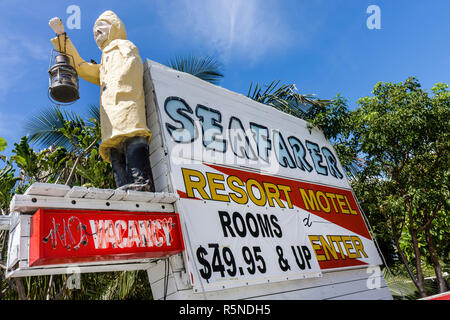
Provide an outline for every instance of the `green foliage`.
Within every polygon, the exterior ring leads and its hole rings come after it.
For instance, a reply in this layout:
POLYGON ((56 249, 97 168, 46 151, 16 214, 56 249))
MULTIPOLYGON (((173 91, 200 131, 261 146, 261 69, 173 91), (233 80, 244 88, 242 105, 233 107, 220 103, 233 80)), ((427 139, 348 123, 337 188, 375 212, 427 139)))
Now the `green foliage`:
POLYGON ((364 212, 370 222, 372 228, 373 234, 376 239, 379 246, 388 265, 392 267, 398 262, 398 257, 395 250, 395 246, 392 233, 389 227, 390 222, 383 213, 382 203, 389 204, 391 199, 389 190, 385 185, 383 180, 373 178, 360 175, 358 179, 352 179, 351 185, 364 212))
MULTIPOLYGON (((46 300, 47 298, 59 300, 150 300, 152 296, 148 280, 147 271, 137 271, 98 273, 86 273, 80 274, 80 288, 69 289, 67 286, 67 275, 61 275, 30 277, 24 277, 23 282, 27 298, 30 300, 46 300)), ((15 290, 5 290, 3 298, 0 294, 0 299, 7 300, 16 300, 19 298, 15 290)), ((2 282, 3 287, 14 286, 11 280, 2 282)))
POLYGON ((7 143, 5 139, 1 137, 0 138, 0 151, 5 151, 3 150, 7 147, 7 143))
MULTIPOLYGON (((5 139, 1 137, 0 138, 0 152, 5 150, 6 146, 7 148, 7 143, 5 139)), ((5 156, 0 154, 0 160, 1 158, 4 162, 6 159, 6 157, 5 156)))
POLYGON ((82 185, 87 187, 110 188, 114 187, 114 182, 112 173, 112 169, 111 165, 102 160, 99 154, 97 149, 92 149, 88 156, 84 161, 83 165, 77 166, 76 172, 83 178, 88 182, 82 185))
POLYGON ((14 187, 19 179, 18 177, 15 177, 15 171, 9 162, 4 168, 0 169, 0 207, 3 212, 7 211, 10 201, 14 193, 14 187))
POLYGON ((11 156, 11 160, 15 161, 18 167, 23 170, 25 175, 27 176, 33 181, 37 180, 41 170, 39 163, 40 158, 36 152, 29 146, 28 142, 28 138, 26 137, 22 137, 19 143, 14 143, 15 148, 11 151, 16 155, 11 156))
POLYGON ((52 183, 62 180, 60 179, 64 174, 64 170, 73 157, 73 154, 68 153, 64 147, 51 147, 38 152, 34 151, 29 144, 27 137, 22 137, 19 143, 14 144, 15 147, 12 151, 11 161, 14 161, 18 168, 21 169, 21 178, 20 188, 25 188, 34 182, 41 182, 52 183))
POLYGON ((356 177, 358 173, 364 165, 364 161, 359 157, 358 158, 356 143, 350 138, 352 134, 351 121, 351 113, 348 108, 348 101, 338 93, 334 98, 327 103, 313 104, 302 117, 311 125, 320 128, 323 132, 326 138, 331 141, 342 165, 348 176, 352 178, 356 177))
POLYGON ((75 133, 80 130, 85 124, 82 118, 73 112, 70 112, 57 106, 52 106, 41 111, 27 120, 24 128, 30 133, 30 138, 32 142, 37 142, 37 144, 46 148, 52 146, 52 145, 64 147, 70 151, 74 148, 71 136, 68 136, 68 133, 75 133))
MULTIPOLYGON (((95 106, 90 106, 88 112, 89 120, 84 119, 75 113, 62 110, 58 105, 44 110, 35 116, 31 117, 26 126, 30 133, 31 140, 47 149, 33 155, 33 150, 27 145, 27 141, 21 141, 22 147, 16 150, 20 153, 13 157, 16 162, 20 162, 22 167, 27 163, 27 159, 35 158, 30 164, 40 169, 40 173, 45 172, 46 176, 45 182, 52 182, 101 187, 106 188, 113 187, 112 170, 111 166, 102 160, 98 154, 98 149, 101 137, 99 108, 95 106)), ((33 181, 42 181, 43 176, 37 176, 33 170, 25 170, 26 175, 33 178, 33 181)))
MULTIPOLYGON (((389 288, 394 300, 417 300, 421 297, 414 284, 409 277, 407 273, 403 272, 401 268, 391 268, 394 272, 394 274, 390 273, 386 268, 383 271, 383 275, 389 288)), ((425 279, 424 283, 424 287, 427 294, 432 295, 438 293, 439 291, 438 285, 435 279, 431 278, 433 274, 433 270, 428 266, 422 262, 422 266, 425 274, 428 279, 425 279)))
POLYGON ((391 236, 396 244, 397 252, 419 290, 424 290, 423 281, 422 258, 428 259, 439 275, 440 261, 448 259, 448 241, 441 241, 449 237, 448 228, 449 190, 450 104, 450 95, 447 85, 438 84, 433 88, 431 97, 420 86, 416 78, 409 78, 403 83, 376 83, 372 96, 361 98, 358 102, 360 107, 353 112, 350 119, 351 129, 351 144, 356 147, 360 157, 364 158, 365 168, 359 173, 358 180, 352 183, 360 200, 364 203, 363 208, 368 212, 371 221, 382 222, 378 228, 381 233, 385 225, 385 237, 391 236), (377 197, 361 191, 373 189, 375 184, 377 197))
POLYGON ((373 91, 373 96, 363 97, 358 101, 359 107, 353 111, 348 111, 346 99, 339 95, 330 101, 323 103, 314 103, 310 101, 302 105, 297 97, 293 96, 294 85, 279 86, 279 82, 273 82, 264 89, 258 86, 254 89, 250 88, 248 96, 257 101, 306 120, 313 126, 320 128, 331 141, 350 180, 353 188, 372 226, 374 234, 389 265, 395 269, 402 263, 407 273, 421 288, 418 294, 422 295, 427 291, 426 283, 423 279, 423 266, 434 266, 436 274, 440 273, 439 264, 447 265, 449 260, 449 221, 448 216, 449 200, 449 162, 450 95, 446 84, 437 84, 431 89, 432 95, 421 89, 419 82, 414 78, 408 78, 404 83, 377 83, 373 91), (411 265, 416 270, 414 274, 411 265))
POLYGON ((118 300, 129 299, 138 300, 149 299, 152 297, 150 289, 148 283, 148 277, 146 271, 141 270, 139 271, 121 272, 117 272, 111 275, 111 281, 109 281, 107 286, 104 286, 99 299, 106 300, 118 300))
POLYGON ((319 127, 324 133, 327 138, 335 140, 339 138, 341 135, 346 134, 349 130, 349 118, 350 114, 347 105, 347 100, 338 93, 334 98, 326 104, 313 104, 304 115, 304 119, 308 121, 315 126, 319 127))
MULTIPOLYGON (((91 106, 89 110, 90 119, 86 120, 75 114, 62 111, 57 107, 52 107, 31 119, 41 119, 44 124, 40 129, 46 126, 48 130, 38 130, 30 135, 35 143, 46 148, 40 151, 35 151, 30 145, 28 137, 22 137, 19 143, 15 143, 12 155, 4 168, 0 169, 0 202, 3 213, 7 213, 10 201, 13 195, 25 191, 33 182, 62 183, 66 182, 70 185, 80 185, 104 188, 114 188, 114 182, 111 165, 103 161, 99 155, 98 150, 100 139, 100 133, 99 112, 97 107, 91 106), (16 176, 14 165, 20 170, 20 175, 16 176)), ((0 280, 0 299, 19 299, 17 286, 20 282, 24 288, 26 298, 35 300, 52 299, 145 299, 152 298, 146 272, 121 272, 101 274, 90 274, 82 275, 81 290, 70 290, 65 286, 66 275, 27 277, 22 280, 4 280, 3 271, 0 280)), ((5 251, 8 233, 1 231, 0 238, 1 263, 5 263, 5 251)))

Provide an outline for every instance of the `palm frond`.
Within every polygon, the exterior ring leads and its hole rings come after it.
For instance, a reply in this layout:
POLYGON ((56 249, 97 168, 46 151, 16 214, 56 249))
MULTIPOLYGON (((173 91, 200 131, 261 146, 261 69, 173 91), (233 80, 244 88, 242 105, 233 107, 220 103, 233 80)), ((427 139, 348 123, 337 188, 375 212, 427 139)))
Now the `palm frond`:
POLYGON ((257 82, 254 87, 252 82, 246 96, 258 102, 274 107, 279 110, 293 115, 302 118, 304 114, 308 111, 311 106, 316 105, 326 105, 330 103, 330 100, 316 99, 314 95, 308 94, 299 94, 294 84, 280 84, 280 80, 276 81, 273 81, 269 84, 261 87, 257 82))
POLYGON ((91 104, 91 105, 88 106, 87 117, 87 119, 90 119, 87 122, 88 124, 93 125, 93 121, 91 120, 97 121, 95 122, 100 123, 100 110, 99 106, 91 104))
POLYGON ((61 130, 65 124, 69 123, 75 127, 82 127, 86 124, 79 115, 72 111, 62 110, 57 106, 51 106, 41 111, 27 120, 25 124, 25 129, 30 136, 30 141, 35 142, 42 147, 47 148, 51 146, 62 146, 69 150, 73 150, 73 147, 68 139, 61 130))
POLYGON ((187 56, 180 56, 173 58, 168 62, 168 66, 176 70, 187 73, 191 74, 203 80, 217 85, 224 76, 221 69, 224 67, 214 58, 209 56, 201 56, 189 55, 187 56))

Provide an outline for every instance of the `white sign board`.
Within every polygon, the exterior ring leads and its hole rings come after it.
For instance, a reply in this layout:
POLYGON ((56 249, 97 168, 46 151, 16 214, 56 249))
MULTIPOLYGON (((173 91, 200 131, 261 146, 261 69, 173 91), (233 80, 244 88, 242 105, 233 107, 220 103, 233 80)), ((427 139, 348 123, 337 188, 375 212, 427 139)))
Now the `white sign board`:
POLYGON ((156 108, 159 114, 163 143, 168 153, 170 177, 173 188, 181 197, 177 207, 182 220, 191 281, 195 289, 214 290, 252 284, 321 276, 323 271, 380 264, 380 259, 339 161, 331 144, 318 129, 309 129, 306 122, 240 95, 202 81, 195 77, 152 63, 150 68, 155 94, 156 108))

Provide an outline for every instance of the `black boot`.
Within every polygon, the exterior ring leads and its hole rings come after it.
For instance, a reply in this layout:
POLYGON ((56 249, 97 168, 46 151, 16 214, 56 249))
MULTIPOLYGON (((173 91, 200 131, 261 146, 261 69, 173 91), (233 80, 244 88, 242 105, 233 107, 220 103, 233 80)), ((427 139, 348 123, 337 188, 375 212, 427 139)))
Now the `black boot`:
POLYGON ((126 190, 147 191, 154 192, 154 188, 152 178, 149 155, 147 139, 143 137, 135 137, 126 141, 125 146, 125 153, 128 177, 128 185, 122 187, 121 189, 126 190))
POLYGON ((126 167, 125 157, 124 153, 120 151, 117 149, 110 149, 110 156, 113 172, 114 177, 116 185, 117 188, 121 187, 127 184, 128 182, 126 167))

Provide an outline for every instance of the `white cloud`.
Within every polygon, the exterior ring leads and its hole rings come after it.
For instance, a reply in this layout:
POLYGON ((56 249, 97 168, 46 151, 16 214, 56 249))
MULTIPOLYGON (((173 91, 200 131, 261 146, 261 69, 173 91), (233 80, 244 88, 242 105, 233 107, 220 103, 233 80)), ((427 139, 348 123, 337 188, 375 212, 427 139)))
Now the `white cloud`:
POLYGON ((164 26, 173 36, 205 47, 208 51, 217 54, 225 63, 232 57, 236 57, 252 63, 259 60, 271 52, 278 52, 287 48, 292 39, 292 31, 284 18, 280 15, 282 11, 275 0, 216 0, 212 1, 196 0, 179 0, 160 6, 158 12, 164 26))

